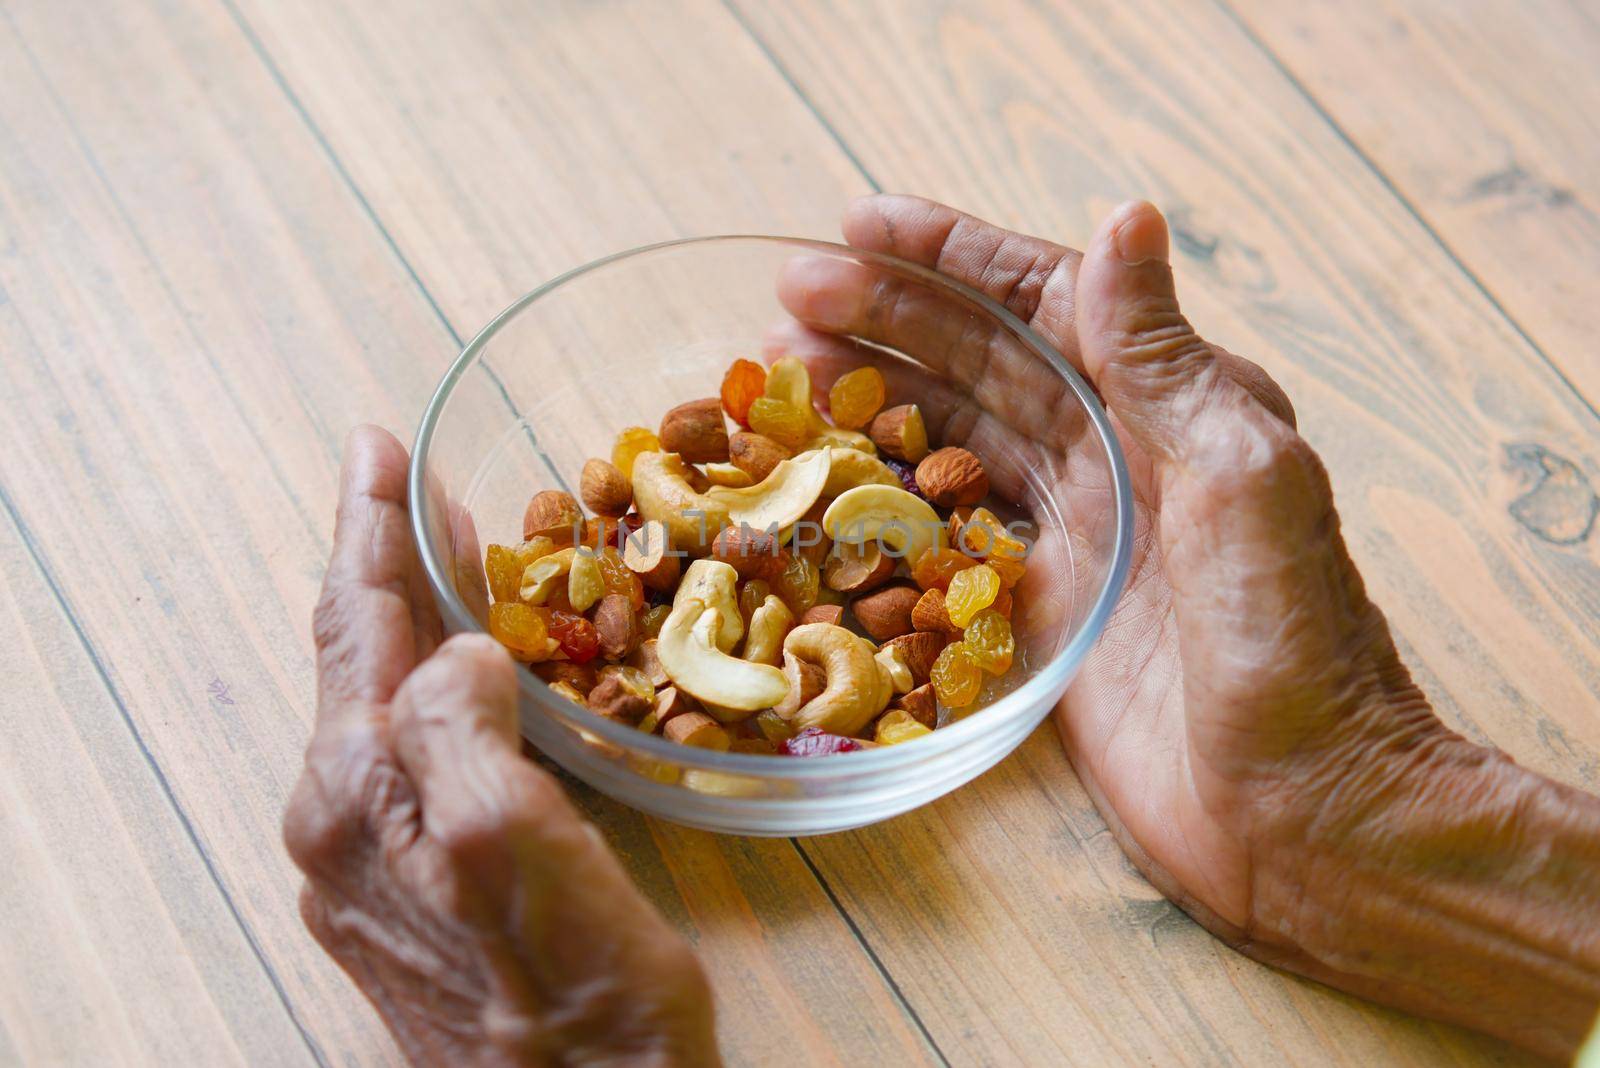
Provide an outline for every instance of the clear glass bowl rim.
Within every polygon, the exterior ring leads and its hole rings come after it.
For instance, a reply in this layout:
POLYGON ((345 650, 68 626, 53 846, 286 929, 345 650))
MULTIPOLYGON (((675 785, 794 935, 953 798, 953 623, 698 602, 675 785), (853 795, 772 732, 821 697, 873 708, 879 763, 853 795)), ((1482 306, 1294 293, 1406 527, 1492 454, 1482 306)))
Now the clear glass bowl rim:
MULTIPOLYGON (((425 479, 429 446, 453 390, 492 339, 511 319, 570 281, 624 260, 670 249, 704 245, 755 242, 797 247, 882 265, 910 276, 936 289, 953 293, 984 309, 1065 378, 1088 415, 1111 466, 1116 523, 1112 564, 1079 633, 1028 681, 993 704, 909 745, 886 746, 810 759, 788 759, 687 747, 593 715, 580 729, 622 749, 684 767, 746 776, 792 780, 822 780, 895 769, 932 760, 961 746, 995 719, 1017 716, 1068 681, 1103 630, 1124 588, 1131 562, 1133 534, 1133 497, 1125 458, 1097 395, 1062 355, 1008 309, 965 284, 901 258, 816 239, 772 235, 726 234, 673 239, 616 252, 566 271, 516 300, 491 320, 461 351, 442 379, 424 411, 412 449, 408 478, 412 530, 427 577, 449 632, 485 632, 448 579, 424 517, 425 479)), ((518 665, 519 692, 556 718, 556 702, 569 703, 523 665, 518 665)))

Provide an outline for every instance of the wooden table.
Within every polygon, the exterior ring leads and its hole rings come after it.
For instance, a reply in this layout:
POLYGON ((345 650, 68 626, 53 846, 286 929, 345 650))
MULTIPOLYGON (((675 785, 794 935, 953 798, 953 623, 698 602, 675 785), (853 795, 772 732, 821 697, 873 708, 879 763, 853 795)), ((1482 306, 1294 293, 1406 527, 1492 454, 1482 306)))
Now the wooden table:
MULTIPOLYGON (((1267 365, 1297 401, 1303 429, 1328 460, 1353 549, 1413 668, 1453 725, 1561 779, 1600 787, 1600 538, 1593 534, 1600 470, 1600 8, 1552 0, 1289 5, 1270 0, 935 3, 463 0, 4 0, 0 5, 0 701, 0 1063, 377 1064, 399 1059, 372 1011, 302 930, 278 822, 313 717, 309 615, 329 545, 340 438, 351 423, 377 419, 407 436, 461 339, 535 283, 602 253, 676 235, 738 231, 830 235, 847 198, 874 189, 917 190, 1021 229, 1080 244, 1113 202, 1145 195, 1171 213, 1185 307, 1208 336, 1267 365)), ((1128 867, 1045 728, 999 769, 931 807, 864 831, 802 841, 724 839, 644 819, 590 792, 576 791, 649 893, 697 945, 715 980, 725 1053, 739 1064, 1505 1064, 1517 1054, 1464 1032, 1385 1011, 1241 959, 1166 904, 1128 867)))

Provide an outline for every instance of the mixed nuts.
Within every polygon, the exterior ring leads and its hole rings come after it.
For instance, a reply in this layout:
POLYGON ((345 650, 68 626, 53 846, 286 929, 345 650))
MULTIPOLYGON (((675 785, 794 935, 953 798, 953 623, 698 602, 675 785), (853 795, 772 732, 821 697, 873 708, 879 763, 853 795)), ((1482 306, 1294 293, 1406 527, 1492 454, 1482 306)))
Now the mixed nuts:
POLYGON ((1015 662, 1011 591, 1023 574, 1029 540, 982 505, 990 484, 980 458, 960 447, 931 448, 923 416, 915 402, 888 407, 884 376, 870 365, 842 374, 828 392, 829 421, 813 407, 810 374, 802 362, 786 356, 767 368, 746 359, 733 362, 717 397, 681 404, 667 412, 657 431, 632 426, 619 433, 609 459, 592 458, 582 468, 578 499, 561 490, 538 491, 526 506, 521 544, 488 546, 489 631, 556 691, 599 716, 691 746, 756 753, 819 755, 916 740, 975 706, 988 680, 1007 674, 1015 662))

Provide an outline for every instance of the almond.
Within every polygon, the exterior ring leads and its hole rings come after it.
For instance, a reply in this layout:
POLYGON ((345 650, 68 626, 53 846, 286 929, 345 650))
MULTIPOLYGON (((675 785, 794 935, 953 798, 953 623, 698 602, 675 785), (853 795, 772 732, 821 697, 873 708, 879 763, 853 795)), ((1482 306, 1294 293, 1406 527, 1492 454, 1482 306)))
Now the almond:
MULTIPOLYGON (((792 731, 788 724, 798 710, 823 692, 827 684, 827 676, 824 668, 785 653, 782 671, 789 683, 789 692, 781 702, 772 709, 777 721, 773 726, 782 725, 781 735, 787 738, 792 731)), ((757 726, 765 731, 770 722, 764 718, 767 714, 763 713, 756 720, 757 726)))
POLYGON ((913 628, 911 618, 913 609, 921 595, 915 587, 903 585, 887 587, 852 601, 851 608, 857 620, 872 639, 881 643, 911 632, 913 628))
POLYGON ((897 563, 897 559, 884 553, 876 542, 868 541, 860 544, 836 543, 822 570, 823 581, 829 588, 844 593, 865 593, 882 585, 893 576, 897 563))
POLYGON ((929 682, 931 668, 947 642, 945 634, 927 631, 915 631, 889 640, 885 645, 897 648, 912 674, 915 686, 922 686, 929 682))
POLYGON ((641 578, 646 587, 662 592, 672 592, 678 584, 680 577, 681 561, 672 548, 667 527, 662 521, 649 520, 624 539, 623 558, 627 567, 641 578))
POLYGON ((956 447, 946 447, 929 454, 917 466, 915 476, 919 488, 928 499, 941 506, 976 505, 989 493, 989 480, 979 459, 967 450, 956 447))
POLYGON ((837 626, 841 625, 844 608, 839 605, 828 605, 818 604, 805 611, 800 618, 798 625, 818 623, 825 623, 837 626))
POLYGON ((637 724, 651 709, 651 702, 646 700, 624 683, 620 677, 613 675, 600 680, 585 701, 586 707, 605 718, 632 726, 637 724))
POLYGON ((708 398, 682 404, 667 412, 661 423, 658 436, 663 450, 678 453, 687 463, 725 462, 729 460, 729 440, 720 398, 708 398))
POLYGON ((580 665, 567 661, 550 661, 534 664, 532 668, 535 674, 553 687, 558 683, 564 683, 579 694, 578 699, 580 703, 595 686, 597 681, 595 668, 587 664, 580 665))
POLYGON ((772 439, 756 433, 740 431, 732 435, 729 444, 731 462, 749 475, 753 482, 759 482, 765 479, 776 465, 789 457, 789 451, 772 439))
POLYGON ((924 592, 912 610, 912 626, 918 631, 935 633, 955 637, 961 633, 961 628, 956 627, 950 619, 946 608, 944 591, 934 588, 924 592))
POLYGON ((685 745, 723 751, 729 748, 731 739, 721 725, 704 713, 691 711, 674 717, 665 723, 663 733, 669 740, 685 745))
POLYGON ((581 525, 583 521, 583 513, 576 500, 568 492, 557 490, 545 490, 534 495, 525 509, 523 525, 524 541, 542 534, 561 544, 571 544, 574 536, 574 527, 581 525))
POLYGON ((617 467, 606 460, 595 458, 587 461, 582 470, 580 480, 580 496, 584 505, 592 512, 599 516, 616 518, 626 514, 632 501, 632 488, 630 480, 617 467))
POLYGON ((600 652, 607 660, 623 660, 639 642, 639 625, 629 597, 622 594, 607 594, 596 605, 592 619, 598 637, 600 652))
POLYGON ((937 699, 931 684, 923 684, 900 697, 896 705, 905 711, 922 726, 933 729, 937 726, 937 699))
POLYGON ((924 420, 917 404, 906 404, 885 410, 875 417, 869 428, 869 436, 879 449, 893 458, 916 464, 928 455, 929 443, 924 420))
POLYGON ((791 557, 775 534, 743 527, 730 526, 722 530, 713 541, 711 558, 730 564, 741 578, 761 578, 772 582, 790 565, 791 557))

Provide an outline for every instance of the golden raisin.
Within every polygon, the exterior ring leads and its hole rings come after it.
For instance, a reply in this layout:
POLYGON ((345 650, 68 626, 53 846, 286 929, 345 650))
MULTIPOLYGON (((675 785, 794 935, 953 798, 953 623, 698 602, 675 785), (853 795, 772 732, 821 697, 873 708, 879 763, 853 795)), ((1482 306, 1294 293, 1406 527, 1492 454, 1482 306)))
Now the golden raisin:
POLYGON ((983 674, 982 670, 969 653, 964 642, 958 641, 949 644, 941 651, 930 672, 930 678, 939 701, 947 707, 958 708, 967 706, 975 700, 982 686, 983 674))
POLYGON ((1010 624, 1000 612, 992 608, 979 612, 966 627, 963 639, 970 657, 984 670, 993 675, 1002 675, 1011 667, 1015 652, 1015 644, 1010 624))
POLYGON ((909 712, 903 709, 891 709, 877 721, 873 740, 882 745, 891 745, 913 740, 932 733, 931 729, 915 720, 909 712))
POLYGON ((496 601, 517 601, 523 574, 528 565, 555 551, 555 544, 550 537, 539 535, 514 547, 491 544, 486 551, 485 568, 488 576, 490 589, 496 601))
POLYGON ((493 604, 489 611, 489 630, 491 635, 505 646, 515 657, 525 660, 546 658, 550 651, 549 632, 547 624, 548 611, 512 601, 493 604))
POLYGON ((830 414, 835 425, 847 429, 858 429, 867 425, 882 407, 886 396, 885 380, 877 368, 868 366, 855 369, 839 377, 829 390, 830 414))
POLYGON ((641 618, 641 628, 644 639, 653 639, 658 637, 664 623, 671 610, 671 606, 666 604, 654 606, 646 611, 641 618))
POLYGON ((959 627, 965 627, 977 613, 993 604, 1000 590, 1000 581, 997 573, 985 563, 955 573, 951 578, 946 595, 945 606, 951 622, 959 627))
POLYGON ((762 365, 746 359, 737 359, 731 364, 722 381, 720 395, 722 405, 727 414, 742 426, 748 427, 748 412, 753 402, 764 395, 767 373, 762 365))
POLYGON ((763 605, 771 590, 769 583, 762 579, 754 578, 743 583, 738 593, 738 607, 747 627, 756 609, 763 605))
POLYGON ((816 604, 820 582, 820 571, 808 558, 797 555, 790 555, 787 564, 773 581, 773 589, 797 618, 816 604))
POLYGON ((601 576, 606 593, 627 596, 634 610, 638 610, 644 606, 644 588, 641 580, 626 564, 616 548, 608 544, 597 555, 601 576))
POLYGON ((647 428, 639 427, 627 427, 618 434, 612 452, 612 463, 626 476, 631 478, 633 465, 637 455, 643 452, 660 450, 660 443, 655 433, 647 428))
POLYGON ((956 549, 935 547, 926 551, 913 563, 911 571, 913 579, 925 590, 935 588, 944 589, 949 586, 952 578, 957 572, 977 566, 978 561, 956 549))
POLYGON ((957 543, 973 556, 982 557, 999 575, 1002 585, 1008 588, 1015 585, 1024 574, 1027 544, 1009 533, 995 515, 985 508, 977 508, 960 527, 957 543))
POLYGON ((809 426, 805 413, 784 401, 763 396, 756 399, 748 410, 748 419, 751 430, 769 438, 792 450, 797 449, 809 438, 809 426))

